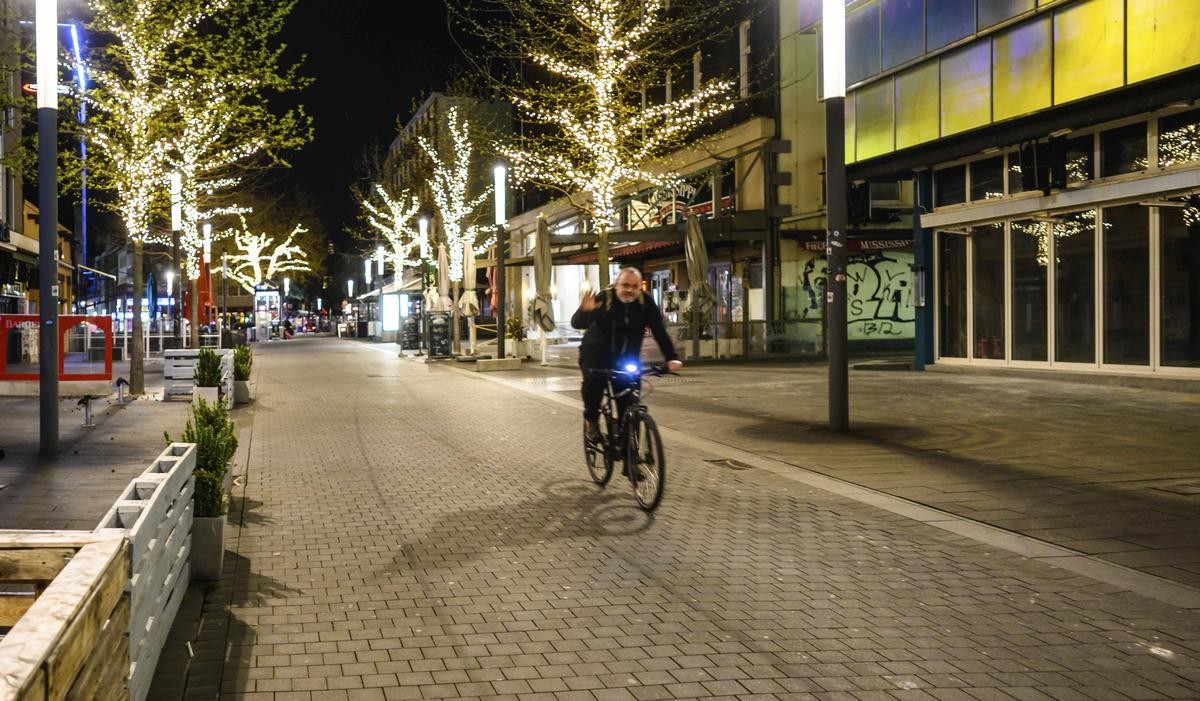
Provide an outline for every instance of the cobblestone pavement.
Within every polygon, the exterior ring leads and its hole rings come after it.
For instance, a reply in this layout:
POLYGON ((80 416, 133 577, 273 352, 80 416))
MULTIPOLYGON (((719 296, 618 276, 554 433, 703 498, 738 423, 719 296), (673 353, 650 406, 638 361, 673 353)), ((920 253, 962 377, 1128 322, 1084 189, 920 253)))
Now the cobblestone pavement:
POLYGON ((669 490, 655 517, 642 514, 619 479, 602 491, 590 483, 581 462, 578 411, 444 366, 418 364, 352 341, 317 340, 267 346, 260 356, 248 475, 232 509, 225 577, 209 598, 187 691, 189 698, 343 700, 442 698, 585 699, 1112 699, 1195 698, 1200 681, 1200 612, 1170 606, 761 469, 732 470, 706 461, 718 457, 681 443, 668 444, 669 490))

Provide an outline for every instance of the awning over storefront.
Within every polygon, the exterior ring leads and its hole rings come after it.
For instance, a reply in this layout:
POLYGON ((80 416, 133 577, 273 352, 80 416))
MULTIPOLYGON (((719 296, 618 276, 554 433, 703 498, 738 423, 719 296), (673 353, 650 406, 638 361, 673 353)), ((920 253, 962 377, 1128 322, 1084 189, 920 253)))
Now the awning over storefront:
MULTIPOLYGON (((637 257, 653 251, 667 252, 673 250, 678 253, 682 248, 682 244, 677 241, 648 241, 610 249, 610 257, 616 261, 637 257)), ((565 259, 567 264, 595 264, 597 260, 597 250, 578 252, 565 259)))
POLYGON ((399 286, 395 281, 382 288, 381 293, 386 294, 404 293, 419 292, 421 289, 421 282, 420 278, 414 278, 406 282, 402 282, 399 286))

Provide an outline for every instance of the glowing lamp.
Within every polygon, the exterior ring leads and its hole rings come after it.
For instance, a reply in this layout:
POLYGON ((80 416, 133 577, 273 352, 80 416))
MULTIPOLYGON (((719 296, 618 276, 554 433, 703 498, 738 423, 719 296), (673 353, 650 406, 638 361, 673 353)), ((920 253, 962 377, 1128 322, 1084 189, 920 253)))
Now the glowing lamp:
POLYGON ((505 165, 501 163, 496 165, 494 169, 495 225, 502 226, 506 223, 506 193, 507 170, 505 165))

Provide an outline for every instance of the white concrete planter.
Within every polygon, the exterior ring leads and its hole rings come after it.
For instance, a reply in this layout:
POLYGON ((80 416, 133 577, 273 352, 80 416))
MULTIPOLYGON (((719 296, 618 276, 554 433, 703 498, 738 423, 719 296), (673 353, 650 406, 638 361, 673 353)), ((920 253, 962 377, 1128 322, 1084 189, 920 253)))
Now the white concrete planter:
POLYGON ((250 402, 250 398, 249 381, 235 380, 233 391, 233 401, 235 405, 246 404, 250 402))
POLYGON ((210 405, 216 404, 219 400, 219 387, 200 387, 198 386, 193 388, 193 402, 198 403, 200 399, 204 399, 210 405))
POLYGON ((223 539, 226 516, 222 515, 218 517, 197 517, 193 519, 191 552, 191 576, 192 580, 211 581, 219 579, 222 568, 225 549, 223 539))

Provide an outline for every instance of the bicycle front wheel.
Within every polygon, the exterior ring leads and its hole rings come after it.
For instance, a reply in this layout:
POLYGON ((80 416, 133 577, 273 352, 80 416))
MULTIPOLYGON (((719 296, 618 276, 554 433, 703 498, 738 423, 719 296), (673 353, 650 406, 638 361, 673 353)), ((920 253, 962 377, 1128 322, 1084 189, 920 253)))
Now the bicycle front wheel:
POLYGON ((640 507, 646 511, 653 511, 659 504, 664 493, 666 468, 663 446, 659 432, 653 419, 648 413, 640 412, 635 415, 627 428, 628 434, 626 466, 633 483, 635 497, 640 507))
POLYGON ((591 477, 596 484, 603 486, 609 481, 613 468, 613 460, 609 451, 606 446, 607 439, 603 438, 598 442, 589 439, 586 420, 584 423, 583 436, 585 459, 591 477))

